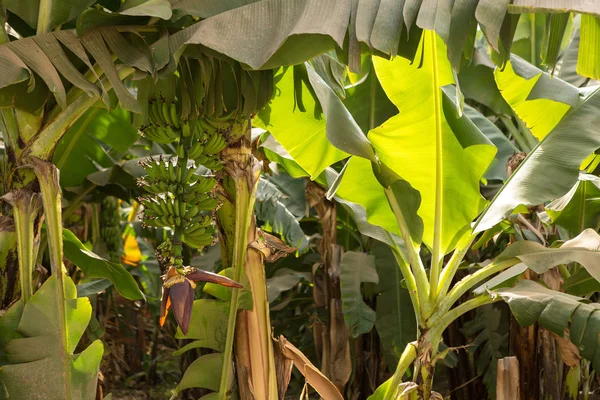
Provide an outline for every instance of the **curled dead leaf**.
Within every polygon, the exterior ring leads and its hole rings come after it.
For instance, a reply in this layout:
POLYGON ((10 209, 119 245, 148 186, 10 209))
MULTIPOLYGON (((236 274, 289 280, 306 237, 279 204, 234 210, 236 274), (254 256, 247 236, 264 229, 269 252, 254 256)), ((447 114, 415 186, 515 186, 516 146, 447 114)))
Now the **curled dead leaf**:
POLYGON ((254 241, 249 244, 249 247, 259 252, 263 255, 265 262, 273 262, 288 255, 297 251, 297 248, 288 246, 280 239, 263 231, 259 230, 259 237, 254 241))
POLYGON ((572 367, 577 366, 581 358, 579 350, 571 341, 567 339, 570 335, 567 328, 564 333, 563 338, 553 333, 552 334, 555 338, 560 356, 563 361, 567 366, 572 367))
POLYGON ((296 368, 300 371, 307 381, 319 394, 324 400, 344 400, 341 394, 334 384, 322 374, 318 368, 313 365, 303 353, 292 344, 286 340, 284 336, 280 335, 278 340, 274 339, 276 343, 280 346, 283 356, 291 360, 296 368))

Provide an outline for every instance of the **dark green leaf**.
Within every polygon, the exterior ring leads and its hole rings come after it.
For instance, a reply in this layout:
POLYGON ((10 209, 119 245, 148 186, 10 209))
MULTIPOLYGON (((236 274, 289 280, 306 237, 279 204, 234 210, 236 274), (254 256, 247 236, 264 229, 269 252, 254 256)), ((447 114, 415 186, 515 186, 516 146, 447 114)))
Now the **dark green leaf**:
POLYGON ((334 48, 336 44, 342 46, 349 18, 350 9, 346 0, 332 0, 328 1, 314 0, 281 1, 277 0, 263 0, 213 16, 194 25, 179 35, 172 37, 172 48, 178 48, 182 40, 188 44, 200 44, 232 58, 255 69, 267 69, 279 66, 298 64, 334 48), (253 23, 240 23, 240 21, 256 21, 261 20, 260 27, 253 23))
POLYGON ((580 105, 568 112, 561 122, 532 150, 503 186, 485 211, 474 231, 479 232, 492 227, 521 204, 530 205, 537 205, 554 198, 558 198, 570 190, 577 180, 581 162, 600 146, 600 135, 597 134, 596 127, 600 125, 600 91, 595 91, 580 105))
POLYGON ((565 328, 570 330, 569 340, 579 348, 581 356, 593 362, 594 368, 600 368, 600 352, 597 351, 599 342, 597 338, 600 327, 600 305, 595 303, 585 304, 585 299, 564 293, 551 290, 531 280, 520 280, 515 287, 508 289, 503 289, 496 291, 509 305, 518 322, 525 327, 537 322, 541 326, 550 330, 560 336, 564 336, 565 328))
MULTIPOLYGON (((50 2, 50 17, 48 27, 48 32, 58 26, 74 19, 85 9, 94 3, 94 0, 61 0, 56 2, 50 2)), ((21 18, 32 28, 36 28, 38 24, 38 17, 41 0, 4 0, 4 4, 6 8, 21 18)))
POLYGON ((362 334, 367 333, 373 328, 376 318, 375 311, 370 308, 364 301, 362 296, 361 283, 367 282, 376 283, 380 281, 375 268, 375 259, 373 256, 359 252, 347 252, 343 254, 340 266, 340 284, 342 307, 345 322, 350 332, 351 337, 355 338, 362 334))
POLYGON ((580 268, 578 271, 569 277, 564 281, 563 288, 567 293, 578 296, 588 296, 593 293, 600 291, 600 282, 590 275, 586 269, 580 268))
POLYGON ((143 299, 144 296, 131 274, 120 264, 109 262, 86 248, 72 232, 65 228, 63 232, 64 255, 79 268, 81 269, 88 278, 104 278, 109 280, 114 284, 115 288, 123 297, 133 300, 143 299))
POLYGON ((103 291, 112 286, 112 282, 107 279, 99 279, 97 280, 92 280, 92 281, 76 285, 77 291, 77 297, 88 297, 92 295, 97 294, 103 291))
POLYGON ((67 131, 56 147, 53 159, 54 164, 61 170, 61 185, 68 187, 81 185, 88 175, 98 170, 98 166, 111 167, 114 163, 104 147, 110 147, 117 159, 124 154, 139 137, 136 129, 130 124, 130 113, 122 109, 118 108, 109 112, 99 108, 91 108, 82 115, 67 131))

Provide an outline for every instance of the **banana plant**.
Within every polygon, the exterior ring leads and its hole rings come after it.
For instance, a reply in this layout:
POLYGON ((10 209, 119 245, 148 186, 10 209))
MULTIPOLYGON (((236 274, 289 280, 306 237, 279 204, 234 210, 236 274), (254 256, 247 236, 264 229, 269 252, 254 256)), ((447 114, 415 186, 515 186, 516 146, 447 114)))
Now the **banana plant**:
MULTIPOLYGON (((562 100, 563 117, 538 128, 539 141, 489 202, 480 195, 479 184, 497 150, 482 132, 489 120, 472 118, 473 113, 462 113, 444 43, 434 32, 424 31, 414 63, 400 57, 393 60, 373 58, 374 70, 388 98, 397 106, 400 113, 363 134, 331 87, 306 63, 310 82, 327 122, 326 130, 310 131, 312 147, 299 147, 298 137, 284 126, 309 117, 303 113, 292 112, 285 121, 272 121, 266 128, 287 152, 288 164, 295 161, 297 169, 314 178, 325 173, 330 191, 340 203, 351 207, 357 220, 367 218, 362 225, 365 234, 377 237, 391 247, 409 292, 418 326, 414 341, 402 353, 393 377, 377 390, 371 399, 410 398, 431 398, 435 364, 446 355, 448 350, 440 351, 443 330, 456 318, 482 305, 505 299, 520 322, 530 324, 536 321, 562 337, 571 323, 567 316, 577 316, 578 323, 595 318, 589 314, 572 314, 577 309, 586 308, 581 299, 571 298, 555 310, 564 310, 565 318, 553 318, 549 312, 551 305, 540 296, 549 296, 539 284, 532 282, 494 290, 509 278, 518 275, 527 267, 541 273, 560 264, 578 262, 593 276, 599 236, 590 230, 554 249, 527 241, 517 242, 487 265, 477 267, 457 283, 454 277, 470 247, 480 235, 511 215, 519 205, 536 205, 559 197, 568 192, 577 180, 580 165, 600 144, 592 127, 598 117, 600 95, 595 91, 582 98, 576 89, 574 102, 554 98, 542 86, 565 84, 555 78, 550 83, 539 73, 519 70, 517 78, 527 84, 528 89, 517 85, 511 87, 521 92, 522 97, 549 98, 550 105, 562 100), (472 299, 453 307, 460 297, 476 288, 489 278, 505 270, 509 270, 487 284, 472 299), (333 162, 349 157, 340 173, 313 163, 315 159, 333 162), (405 372, 414 363, 413 382, 402 382, 405 372), (535 303, 537 308, 534 314, 523 314, 524 310, 535 303), (372 230, 373 225, 384 231, 372 230)), ((535 130, 536 120, 543 111, 543 104, 533 103, 522 112, 507 96, 507 101, 520 117, 535 130)), ((497 71, 497 79, 513 77, 518 60, 503 71, 497 71)), ((579 333, 570 339, 582 349, 592 345, 579 333)), ((282 92, 279 103, 295 94, 282 92)))
POLYGON ((25 189, 11 193, 4 198, 14 204, 19 238, 19 261, 22 273, 22 296, 0 320, 1 341, 0 398, 32 398, 91 399, 95 398, 99 367, 103 352, 103 344, 97 339, 79 354, 73 354, 91 318, 92 309, 88 298, 77 298, 74 282, 64 274, 62 237, 61 194, 57 169, 52 164, 33 157, 29 162, 40 184, 41 196, 25 189), (31 282, 24 273, 33 269, 34 255, 34 220, 42 202, 46 221, 52 268, 52 276, 32 295, 31 282), (31 379, 49 383, 46 385, 31 385, 31 379), (39 347, 39 343, 44 343, 44 348, 39 347))

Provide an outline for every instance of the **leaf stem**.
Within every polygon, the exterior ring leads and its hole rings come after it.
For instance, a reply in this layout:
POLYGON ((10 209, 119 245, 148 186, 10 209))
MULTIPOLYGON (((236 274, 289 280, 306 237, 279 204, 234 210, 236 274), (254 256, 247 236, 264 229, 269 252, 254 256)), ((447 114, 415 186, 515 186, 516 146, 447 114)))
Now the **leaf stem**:
POLYGON ((517 258, 512 258, 495 263, 492 263, 481 269, 473 273, 468 275, 458 282, 442 300, 428 321, 428 326, 433 327, 437 325, 456 301, 465 293, 475 285, 485 279, 493 275, 519 263, 521 261, 517 258))
POLYGON ((470 234, 464 237, 467 239, 460 240, 450 259, 446 265, 442 270, 437 295, 438 298, 443 298, 448 291, 458 268, 476 236, 475 234, 470 234))
POLYGON ((398 387, 402 381, 405 372, 415 359, 417 355, 416 346, 416 342, 412 342, 407 344, 401 356, 396 369, 391 379, 391 382, 386 391, 384 395, 383 400, 389 400, 394 399, 398 387))
POLYGON ((50 31, 50 23, 52 11, 52 6, 53 0, 39 0, 39 6, 38 13, 36 34, 46 33, 50 31))
MULTIPOLYGON (((431 336, 430 343, 438 343, 444 330, 455 320, 464 314, 474 309, 483 305, 488 304, 502 300, 500 296, 491 297, 488 293, 471 299, 459 305, 453 309, 445 313, 441 318, 437 320, 435 324, 431 329, 429 333, 431 336)), ((432 354, 436 353, 438 349, 432 349, 432 354)))
POLYGON ((3 198, 13 206, 13 214, 17 236, 17 244, 19 267, 19 273, 21 289, 21 297, 25 304, 33 294, 32 274, 35 263, 34 228, 34 222, 41 205, 37 194, 27 189, 22 189, 11 192, 3 198))
POLYGON ((436 38, 436 34, 430 31, 429 35, 432 54, 432 66, 434 106, 434 112, 436 127, 435 148, 436 146, 435 202, 435 212, 432 253, 430 273, 430 286, 429 295, 431 304, 435 304, 437 298, 438 288, 438 284, 443 256, 442 241, 443 205, 443 144, 441 120, 442 116, 440 92, 441 91, 438 74, 436 38))
MULTIPOLYGON (((399 268, 406 283, 416 317, 418 325, 421 326, 423 321, 419 300, 418 289, 414 276, 410 269, 410 265, 405 259, 399 247, 394 244, 389 246, 397 262, 399 268)), ((391 243, 394 243, 393 239, 390 233, 386 231, 386 233, 391 243)))
POLYGON ((419 246, 414 244, 411 238, 408 226, 402 212, 399 207, 392 190, 384 187, 385 193, 389 201, 389 203, 395 215, 403 238, 404 238, 407 257, 416 282, 416 287, 419 300, 420 310, 420 316, 423 321, 427 319, 432 311, 432 307, 429 298, 430 287, 426 272, 422 261, 418 253, 419 246))
POLYGON ((531 147, 529 145, 527 141, 523 136, 520 131, 513 123, 509 117, 500 114, 499 118, 513 137, 523 152, 528 153, 531 151, 531 147))

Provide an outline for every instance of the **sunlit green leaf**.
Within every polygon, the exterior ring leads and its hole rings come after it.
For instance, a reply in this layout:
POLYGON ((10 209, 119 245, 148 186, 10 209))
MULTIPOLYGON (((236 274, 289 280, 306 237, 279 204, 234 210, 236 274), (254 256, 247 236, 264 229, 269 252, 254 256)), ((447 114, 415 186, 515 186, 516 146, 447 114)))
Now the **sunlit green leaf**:
POLYGON ((390 61, 378 58, 374 60, 376 72, 389 98, 400 109, 400 114, 391 118, 369 133, 369 137, 381 161, 420 192, 422 200, 418 213, 424 223, 423 241, 430 247, 434 246, 434 229, 440 228, 439 252, 446 253, 450 250, 485 203, 479 192, 479 181, 494 156, 496 149, 479 131, 452 130, 447 120, 446 109, 442 110, 442 87, 454 82, 443 43, 433 32, 425 32, 421 47, 421 59, 412 64, 407 60, 399 58, 390 61))
POLYGON ((24 308, 17 330, 24 337, 12 339, 4 348, 5 359, 9 364, 3 365, 0 371, 0 378, 11 398, 73 398, 93 400, 95 396, 100 362, 103 354, 103 345, 99 340, 95 341, 79 354, 73 354, 90 320, 92 311, 91 305, 88 298, 76 298, 75 286, 69 277, 65 277, 65 323, 68 328, 68 359, 64 360, 62 340, 62 325, 57 311, 63 307, 62 299, 55 297, 57 283, 56 275, 52 275, 30 299, 24 308), (47 385, 31 384, 32 380, 38 382, 54 382, 47 385))

